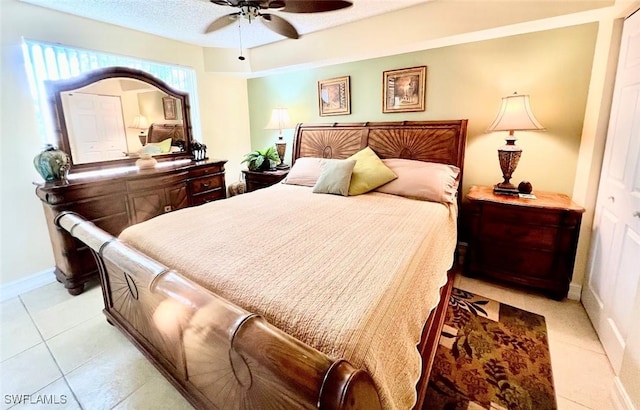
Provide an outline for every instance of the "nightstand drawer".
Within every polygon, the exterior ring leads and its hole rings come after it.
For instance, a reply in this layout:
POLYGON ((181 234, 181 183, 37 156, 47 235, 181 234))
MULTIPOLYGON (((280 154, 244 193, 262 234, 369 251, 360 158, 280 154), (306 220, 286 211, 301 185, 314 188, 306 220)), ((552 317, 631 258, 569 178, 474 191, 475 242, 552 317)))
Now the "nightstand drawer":
POLYGON ((501 240, 503 241, 507 240, 511 243, 520 244, 530 246, 535 248, 552 249, 555 245, 557 233, 557 228, 524 224, 521 222, 506 223, 491 221, 482 221, 480 229, 481 238, 501 240))
POLYGON ((220 188, 223 183, 223 175, 212 175, 214 176, 201 177, 190 181, 190 185, 191 193, 194 194, 202 193, 216 188, 220 188))
POLYGON ((498 221, 519 224, 525 223, 539 225, 558 225, 560 222, 560 214, 557 212, 546 212, 542 210, 538 210, 534 208, 514 205, 502 205, 484 204, 482 212, 484 220, 498 221))
POLYGON ((545 279, 553 276, 553 254, 552 252, 521 248, 517 249, 509 249, 507 242, 503 248, 496 245, 495 241, 480 241, 479 248, 481 256, 478 261, 481 266, 485 269, 499 271, 504 271, 506 266, 511 271, 513 276, 517 276, 529 278, 534 278, 545 279))

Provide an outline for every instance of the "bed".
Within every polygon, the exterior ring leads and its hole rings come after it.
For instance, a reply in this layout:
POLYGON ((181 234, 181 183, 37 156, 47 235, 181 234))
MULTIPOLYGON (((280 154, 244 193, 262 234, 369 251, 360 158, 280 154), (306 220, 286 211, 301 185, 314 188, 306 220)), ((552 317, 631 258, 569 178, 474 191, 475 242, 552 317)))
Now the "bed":
MULTIPOLYGON (((420 201, 378 190, 355 196, 325 195, 313 192, 315 188, 290 181, 251 193, 170 213, 131 227, 117 240, 74 213, 62 213, 55 222, 92 248, 98 262, 106 314, 196 408, 422 408, 431 365, 442 324, 452 281, 450 273, 456 242, 457 203, 420 201)), ((383 161, 398 159, 458 166, 457 187, 462 176, 467 120, 449 121, 315 124, 299 124, 295 130, 292 171, 318 158, 345 159, 368 147, 383 161)))
POLYGON ((145 143, 158 144, 168 139, 171 139, 170 147, 178 147, 182 149, 185 147, 185 135, 184 126, 181 124, 170 124, 152 123, 148 130, 147 135, 145 139, 145 143))

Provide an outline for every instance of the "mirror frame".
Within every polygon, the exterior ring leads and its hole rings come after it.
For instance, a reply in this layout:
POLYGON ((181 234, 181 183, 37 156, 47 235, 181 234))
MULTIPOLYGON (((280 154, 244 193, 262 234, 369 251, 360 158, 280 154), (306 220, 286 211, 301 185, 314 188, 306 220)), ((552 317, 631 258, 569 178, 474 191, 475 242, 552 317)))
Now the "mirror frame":
POLYGON ((60 93, 70 91, 87 86, 102 80, 116 78, 126 78, 135 79, 151 85, 181 102, 183 123, 185 134, 185 142, 184 151, 164 154, 153 155, 159 161, 193 158, 191 151, 192 130, 191 126, 189 97, 188 93, 176 90, 161 80, 143 71, 124 67, 107 67, 88 72, 80 76, 65 80, 45 81, 48 100, 51 109, 56 141, 53 142, 59 149, 67 153, 71 161, 70 172, 79 171, 93 170, 134 165, 138 158, 134 157, 95 162, 91 163, 75 164, 71 153, 67 126, 60 93))

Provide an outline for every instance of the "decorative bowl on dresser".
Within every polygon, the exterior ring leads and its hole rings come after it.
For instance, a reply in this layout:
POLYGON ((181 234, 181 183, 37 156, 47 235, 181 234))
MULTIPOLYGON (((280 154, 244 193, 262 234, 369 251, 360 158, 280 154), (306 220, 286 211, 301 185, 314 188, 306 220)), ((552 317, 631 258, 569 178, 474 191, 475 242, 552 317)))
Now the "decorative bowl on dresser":
POLYGON ((109 67, 67 80, 46 82, 55 130, 56 145, 70 157, 69 177, 59 180, 37 183, 36 194, 42 202, 54 255, 56 279, 64 285, 73 296, 81 293, 86 282, 97 276, 98 268, 89 248, 55 225, 56 216, 65 211, 77 212, 110 234, 117 236, 127 227, 163 213, 190 206, 194 206, 226 197, 225 166, 226 160, 194 160, 191 147, 192 141, 189 96, 170 87, 159 79, 139 70, 120 67, 109 67), (166 122, 163 116, 150 117, 151 125, 147 132, 129 138, 125 126, 129 117, 153 114, 167 97, 176 103, 176 119, 166 122), (135 166, 138 154, 123 151, 135 151, 135 146, 165 143, 169 138, 171 142, 171 149, 154 156, 159 164, 148 169, 135 166), (117 108, 106 113, 81 111, 101 104, 90 102, 95 98, 111 97, 109 103, 117 108), (137 104, 130 104, 132 97, 137 104), (91 121, 91 127, 83 126, 91 121), (108 115, 120 116, 114 119, 108 115))
POLYGON ((466 197, 470 214, 469 244, 465 257, 465 275, 490 278, 542 291, 554 299, 561 300, 567 296, 572 276, 582 215, 584 209, 570 200, 566 195, 538 191, 534 192, 536 199, 524 199, 517 196, 494 195, 492 187, 482 187, 472 186, 466 197))
POLYGON ((246 192, 250 192, 259 189, 268 187, 281 181, 288 175, 289 169, 284 170, 266 171, 259 171, 243 170, 243 172, 246 184, 246 192))

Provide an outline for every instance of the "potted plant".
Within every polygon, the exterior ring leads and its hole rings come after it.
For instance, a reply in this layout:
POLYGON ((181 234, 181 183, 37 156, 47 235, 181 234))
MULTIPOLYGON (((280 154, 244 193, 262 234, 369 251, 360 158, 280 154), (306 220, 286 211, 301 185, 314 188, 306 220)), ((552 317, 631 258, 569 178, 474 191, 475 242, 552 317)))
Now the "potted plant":
POLYGON ((244 159, 241 163, 247 163, 249 170, 254 171, 267 171, 273 169, 278 161, 279 161, 279 157, 275 148, 273 147, 269 147, 261 150, 256 150, 246 154, 244 159))

